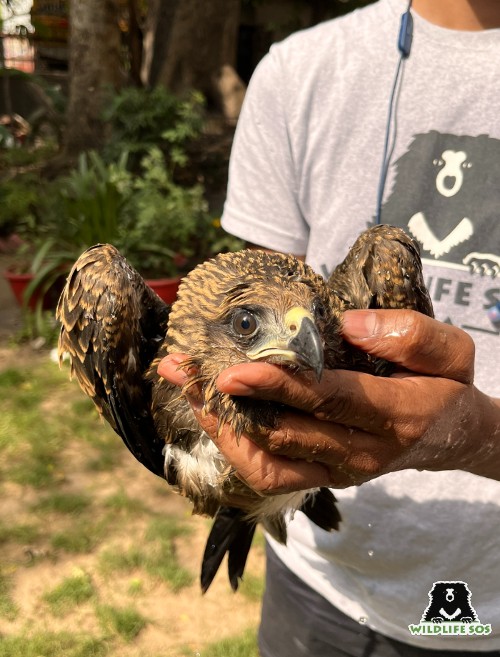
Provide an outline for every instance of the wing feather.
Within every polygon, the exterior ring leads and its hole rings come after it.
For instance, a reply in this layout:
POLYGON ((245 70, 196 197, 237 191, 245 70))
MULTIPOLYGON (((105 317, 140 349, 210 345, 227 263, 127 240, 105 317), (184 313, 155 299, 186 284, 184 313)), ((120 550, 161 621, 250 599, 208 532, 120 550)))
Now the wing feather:
POLYGON ((72 268, 58 304, 57 317, 61 323, 59 342, 59 358, 67 351, 71 359, 71 370, 85 393, 92 399, 99 411, 123 440, 134 456, 150 470, 164 477, 162 451, 164 444, 157 432, 151 412, 151 383, 144 380, 144 375, 164 338, 166 332, 169 309, 145 283, 112 245, 98 245, 85 251, 72 268))
POLYGON ((416 310, 432 317, 433 313, 432 304, 423 279, 422 267, 418 244, 401 229, 387 225, 377 225, 364 232, 356 241, 346 258, 334 271, 329 281, 329 285, 333 292, 343 300, 349 308, 359 309, 368 308, 403 308, 416 310))

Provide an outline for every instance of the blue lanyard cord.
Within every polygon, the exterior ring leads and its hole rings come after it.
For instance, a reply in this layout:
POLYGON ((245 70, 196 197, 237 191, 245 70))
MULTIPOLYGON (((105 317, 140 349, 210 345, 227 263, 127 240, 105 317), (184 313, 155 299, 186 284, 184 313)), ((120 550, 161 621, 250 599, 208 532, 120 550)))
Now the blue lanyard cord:
POLYGON ((384 192, 390 163, 396 142, 397 130, 397 113, 396 111, 401 85, 403 69, 403 57, 400 57, 398 63, 390 98, 386 132, 385 137, 381 171, 377 194, 376 221, 377 225, 381 223, 381 211, 384 192))
POLYGON ((389 107, 384 144, 381 171, 377 194, 376 217, 376 223, 381 224, 381 211, 383 198, 390 162, 394 151, 397 134, 397 109, 404 71, 403 63, 409 56, 411 48, 413 33, 413 20, 410 11, 413 0, 409 0, 407 11, 402 15, 400 29, 398 37, 398 47, 400 54, 392 87, 389 102, 389 107))

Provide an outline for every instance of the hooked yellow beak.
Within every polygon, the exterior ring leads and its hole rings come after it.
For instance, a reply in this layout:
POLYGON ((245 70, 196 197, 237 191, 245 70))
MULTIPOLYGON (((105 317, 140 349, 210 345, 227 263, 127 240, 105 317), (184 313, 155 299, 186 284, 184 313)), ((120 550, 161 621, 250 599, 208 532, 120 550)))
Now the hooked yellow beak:
POLYGON ((298 306, 289 310, 286 314, 282 325, 277 333, 270 336, 264 341, 258 344, 254 350, 246 353, 251 360, 264 360, 280 364, 292 363, 304 369, 312 370, 319 382, 324 368, 324 354, 323 343, 312 315, 307 309, 298 306))

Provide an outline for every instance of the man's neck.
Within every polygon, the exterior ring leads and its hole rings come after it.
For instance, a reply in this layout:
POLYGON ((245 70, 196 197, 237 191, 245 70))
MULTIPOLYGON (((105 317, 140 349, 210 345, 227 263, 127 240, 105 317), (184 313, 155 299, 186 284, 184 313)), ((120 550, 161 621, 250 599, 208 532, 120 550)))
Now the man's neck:
POLYGON ((476 31, 500 27, 500 0, 413 0, 413 8, 417 13, 430 22, 443 27, 456 30, 476 31))

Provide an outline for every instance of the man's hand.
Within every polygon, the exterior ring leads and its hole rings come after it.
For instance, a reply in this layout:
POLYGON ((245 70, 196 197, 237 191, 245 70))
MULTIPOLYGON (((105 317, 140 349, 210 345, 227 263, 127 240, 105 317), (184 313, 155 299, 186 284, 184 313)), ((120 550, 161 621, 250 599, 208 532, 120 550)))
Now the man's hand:
MULTIPOLYGON (((319 383, 306 376, 297 376, 276 366, 264 363, 238 365, 224 371, 217 380, 218 389, 224 393, 278 401, 290 407, 282 416, 279 426, 265 439, 243 435, 238 444, 229 426, 216 437, 217 417, 201 414, 195 398, 191 400, 199 421, 243 480, 257 492, 266 495, 322 486, 345 487, 359 484, 391 471, 413 468, 428 470, 461 469, 500 480, 500 401, 487 397, 473 386, 474 346, 470 337, 463 331, 411 310, 346 311, 344 319, 344 338, 362 350, 396 363, 399 367, 398 374, 385 378, 343 370, 327 370, 319 383)), ((183 358, 174 354, 163 360, 158 372, 174 384, 182 385, 186 376, 176 368, 183 358)))

